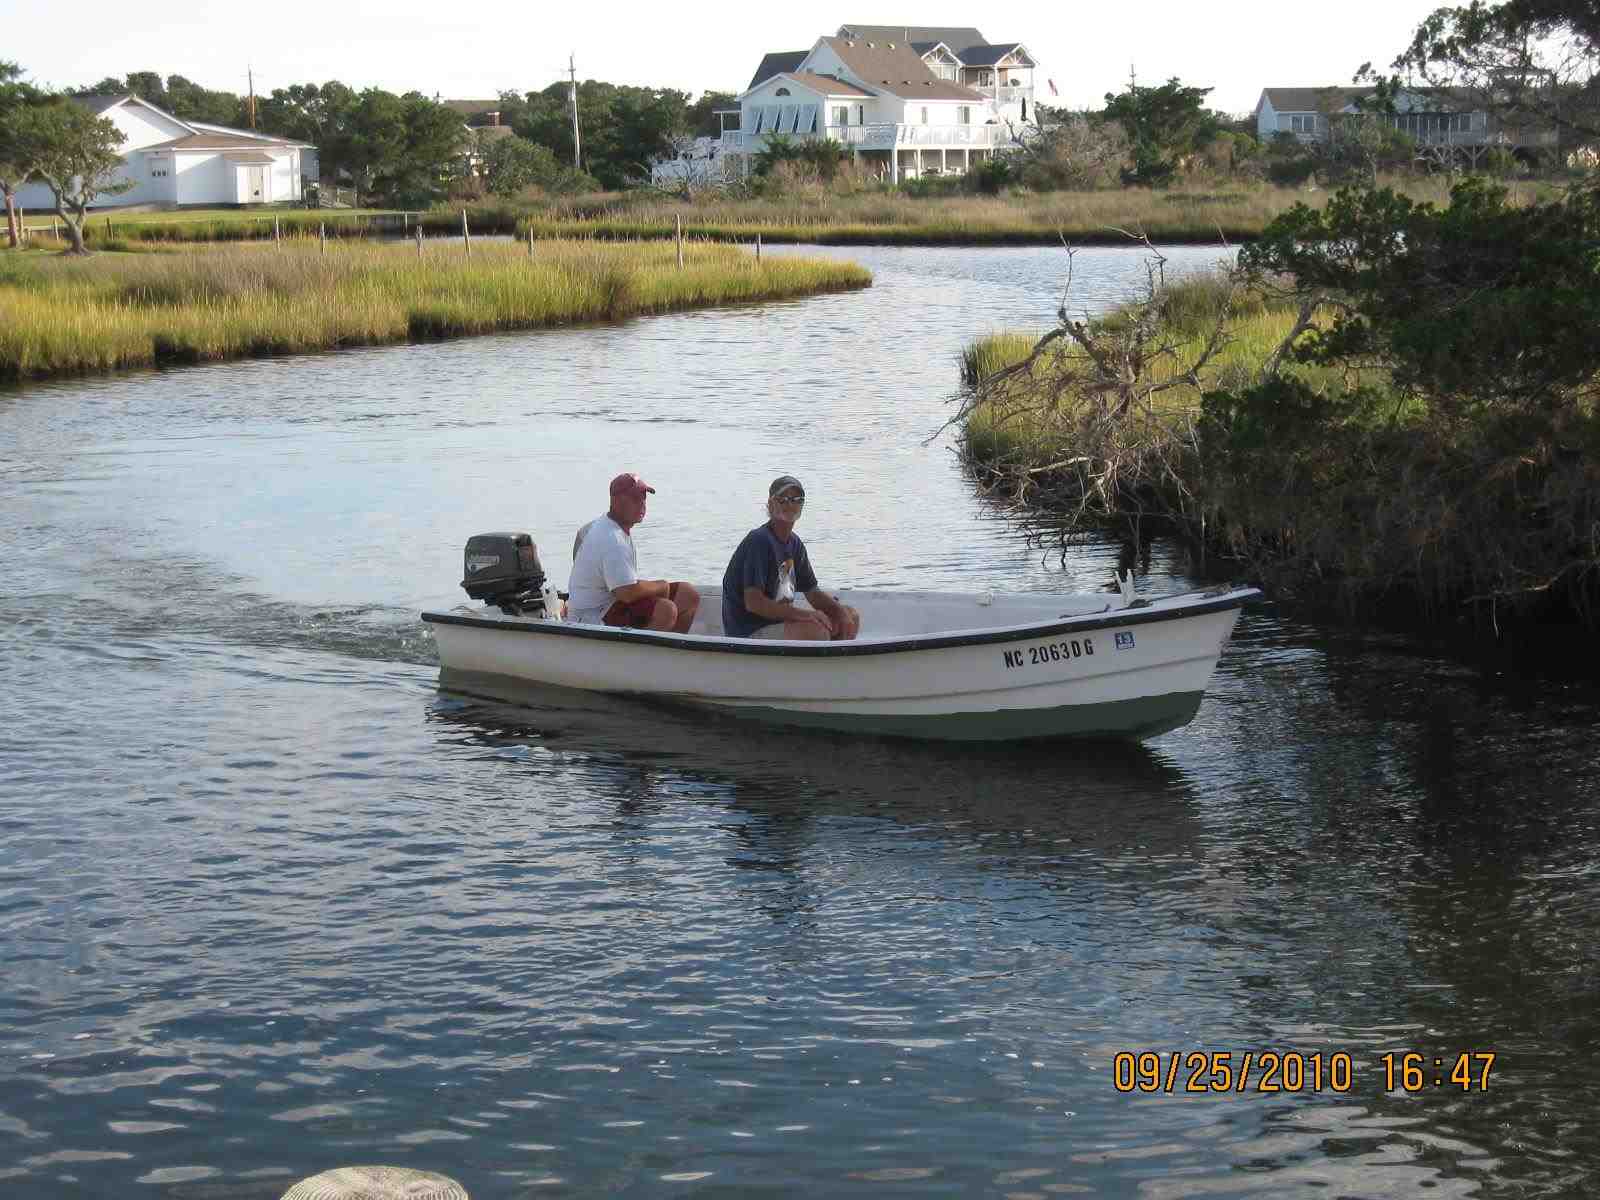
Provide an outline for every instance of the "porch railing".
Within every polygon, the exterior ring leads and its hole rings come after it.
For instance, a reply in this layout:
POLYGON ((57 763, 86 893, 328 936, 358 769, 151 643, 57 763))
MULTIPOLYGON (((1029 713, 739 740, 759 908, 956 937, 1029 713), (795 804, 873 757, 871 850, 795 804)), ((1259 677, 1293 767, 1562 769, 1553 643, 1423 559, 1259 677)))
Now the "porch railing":
MULTIPOLYGON (((899 147, 960 148, 989 149, 1008 144, 1009 136, 1003 125, 930 125, 899 123, 870 123, 864 125, 826 126, 824 136, 857 150, 887 150, 899 147)), ((767 135, 728 130, 722 136, 721 147, 724 152, 756 153, 764 145, 767 135)))
POLYGON ((1002 103, 1018 103, 1025 101, 1031 105, 1034 99, 1034 87, 1026 85, 1009 83, 998 85, 966 85, 987 98, 1002 103))

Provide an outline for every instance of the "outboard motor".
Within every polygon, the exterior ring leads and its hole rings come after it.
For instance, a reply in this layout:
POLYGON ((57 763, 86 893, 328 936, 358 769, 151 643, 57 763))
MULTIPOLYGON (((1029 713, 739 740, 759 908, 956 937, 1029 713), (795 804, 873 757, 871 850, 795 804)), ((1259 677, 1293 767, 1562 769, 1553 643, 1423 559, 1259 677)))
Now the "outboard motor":
POLYGON ((461 584, 470 598, 495 606, 508 615, 523 615, 560 620, 559 596, 552 587, 548 587, 535 544, 528 534, 503 532, 475 535, 467 540, 464 556, 464 577, 461 584))

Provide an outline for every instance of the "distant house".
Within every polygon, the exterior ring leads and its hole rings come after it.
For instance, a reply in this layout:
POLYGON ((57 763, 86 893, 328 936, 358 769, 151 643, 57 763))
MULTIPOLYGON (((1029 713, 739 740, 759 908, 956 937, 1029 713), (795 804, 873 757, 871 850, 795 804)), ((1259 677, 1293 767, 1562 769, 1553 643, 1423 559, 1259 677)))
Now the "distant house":
MULTIPOLYGON (((1487 150, 1498 146, 1523 155, 1533 150, 1557 145, 1554 129, 1507 125, 1485 110, 1480 97, 1466 89, 1420 88, 1402 90, 1395 98, 1395 112, 1380 117, 1416 142, 1418 156, 1448 165, 1452 160, 1474 166, 1487 150)), ((1376 91, 1372 87, 1268 88, 1262 91, 1255 110, 1258 136, 1264 142, 1286 133, 1305 143, 1326 141, 1330 131, 1330 116, 1357 114, 1376 91)))
POLYGON ((483 150, 492 141, 515 135, 509 123, 504 123, 500 99, 484 100, 438 100, 437 102, 459 114, 463 122, 463 133, 459 152, 464 173, 475 176, 483 173, 483 150))
POLYGON ((897 26, 846 24, 833 36, 819 38, 809 50, 766 53, 739 101, 739 109, 724 110, 720 160, 727 178, 749 173, 751 160, 775 134, 797 139, 828 138, 845 146, 854 160, 894 181, 926 174, 963 173, 1000 149, 1017 145, 1037 116, 1033 79, 1038 64, 1021 42, 989 43, 976 28, 897 26), (737 114, 738 128, 727 128, 737 114))
POLYGON ((662 187, 723 182, 722 167, 719 159, 721 140, 712 136, 674 138, 674 156, 651 163, 652 184, 662 187))
POLYGON ((443 106, 452 110, 460 115, 464 125, 470 128, 509 127, 509 123, 502 123, 502 103, 499 99, 477 100, 452 100, 438 100, 443 106))
MULTIPOLYGON (((115 124, 123 138, 120 178, 133 184, 126 192, 104 197, 99 207, 139 205, 180 206, 227 206, 302 201, 305 183, 317 180, 316 151, 309 144, 219 125, 183 120, 132 94, 76 96, 73 101, 115 124)), ((43 183, 33 181, 18 189, 17 204, 27 209, 53 208, 53 195, 43 183)))

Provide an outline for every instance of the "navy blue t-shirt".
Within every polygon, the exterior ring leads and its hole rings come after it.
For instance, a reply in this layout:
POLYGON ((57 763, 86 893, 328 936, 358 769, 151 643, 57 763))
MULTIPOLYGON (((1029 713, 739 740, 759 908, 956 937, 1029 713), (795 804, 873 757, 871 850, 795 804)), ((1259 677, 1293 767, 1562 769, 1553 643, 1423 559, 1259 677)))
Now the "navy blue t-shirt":
POLYGON ((733 554, 722 580, 722 613, 725 636, 748 637, 761 628, 778 622, 749 612, 744 603, 744 589, 748 586, 758 587, 771 599, 789 599, 816 589, 817 583, 804 544, 798 536, 792 534, 786 541, 779 541, 768 523, 749 532, 733 554))

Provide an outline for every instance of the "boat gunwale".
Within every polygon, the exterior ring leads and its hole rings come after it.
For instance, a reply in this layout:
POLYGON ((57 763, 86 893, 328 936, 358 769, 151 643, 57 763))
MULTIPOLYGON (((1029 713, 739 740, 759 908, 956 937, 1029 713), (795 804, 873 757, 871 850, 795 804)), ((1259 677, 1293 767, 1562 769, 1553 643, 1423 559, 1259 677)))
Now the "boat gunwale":
POLYGON ((1181 599, 1188 595, 1216 597, 1175 608, 1128 608, 1058 618, 1015 626, 993 627, 960 634, 915 634, 883 641, 796 642, 681 634, 626 628, 614 629, 563 621, 511 621, 505 619, 423 611, 420 619, 429 623, 647 645, 669 650, 793 657, 847 657, 891 654, 995 644, 1067 633, 1163 622, 1241 608, 1246 601, 1262 596, 1259 589, 1247 586, 1228 589, 1225 593, 1201 592, 1154 598, 1152 604, 1181 599))

